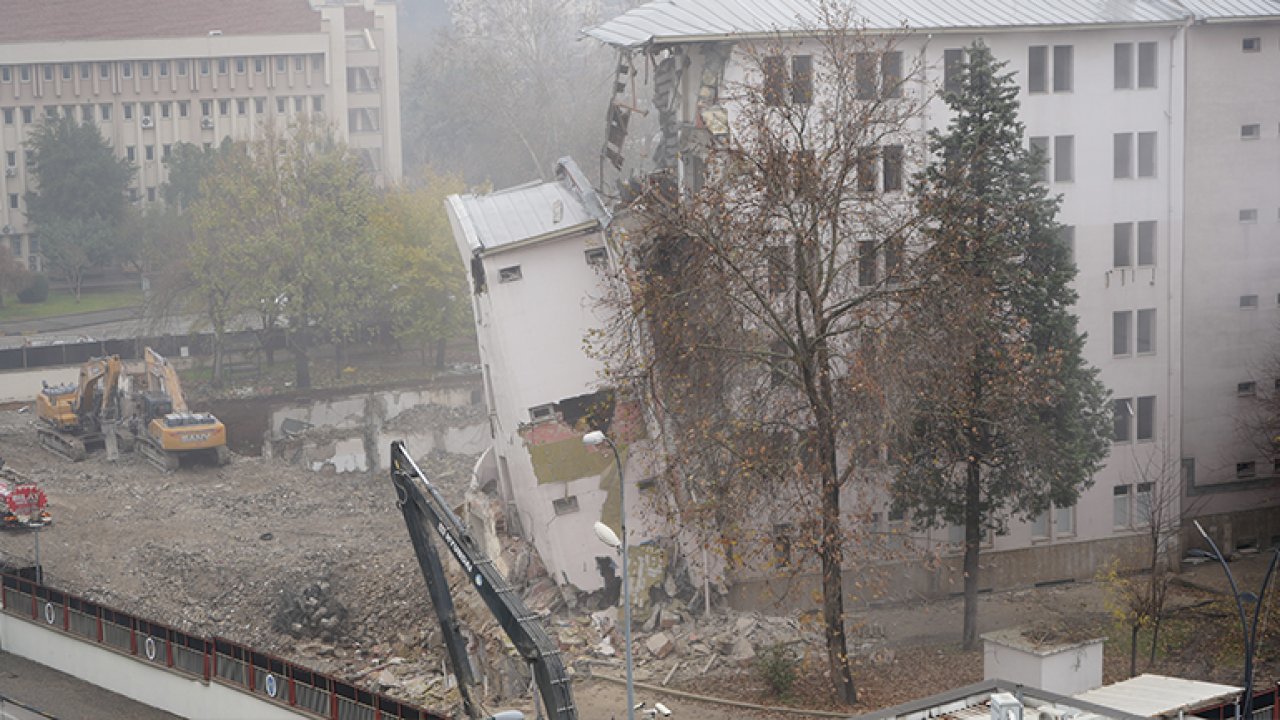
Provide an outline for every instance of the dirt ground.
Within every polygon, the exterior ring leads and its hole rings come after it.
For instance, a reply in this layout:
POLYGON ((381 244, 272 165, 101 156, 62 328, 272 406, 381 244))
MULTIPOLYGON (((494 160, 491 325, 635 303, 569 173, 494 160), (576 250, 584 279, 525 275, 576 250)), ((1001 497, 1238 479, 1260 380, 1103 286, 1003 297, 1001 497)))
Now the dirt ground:
MULTIPOLYGON (((439 694, 440 654, 438 631, 389 479, 383 474, 317 474, 277 461, 237 456, 224 468, 192 468, 166 475, 131 455, 112 465, 99 457, 73 465, 38 448, 31 413, 0 409, 0 453, 11 467, 39 482, 48 494, 56 524, 40 533, 40 552, 50 584, 188 631, 219 635, 278 653, 310 667, 381 687, 394 694, 443 710, 451 699, 439 694), (327 587, 327 604, 346 608, 339 636, 328 643, 312 637, 296 638, 272 628, 279 611, 306 589, 327 587)), ((853 620, 860 704, 838 709, 825 700, 823 654, 814 629, 801 632, 800 678, 787 703, 854 715, 981 679, 981 652, 961 652, 959 599, 860 612, 853 620)), ((710 620, 686 616, 674 630, 678 652, 662 661, 637 647, 637 678, 656 687, 670 674, 669 688, 770 706, 784 702, 767 694, 753 668, 692 651, 732 631, 736 618, 720 613, 710 620)), ((1100 584, 1082 584, 983 596, 980 613, 982 631, 1028 622, 1051 621, 1115 636, 1100 584)), ((622 676, 619 658, 601 658, 592 653, 591 617, 584 611, 563 611, 548 620, 549 630, 559 636, 568 662, 580 671, 575 690, 583 719, 625 717, 623 686, 583 674, 622 676)), ((783 717, 640 689, 636 699, 667 704, 677 716, 713 719, 783 717)), ((1231 681, 1234 666, 1228 641, 1201 667, 1180 663, 1171 649, 1153 669, 1190 671, 1189 677, 1231 681)), ((0 532, 0 552, 12 561, 31 560, 34 548, 31 532, 0 532)), ((1119 679, 1127 672, 1127 652, 1113 640, 1108 646, 1108 679, 1119 679)), ((1220 567, 1206 564, 1186 574, 1195 585, 1223 586, 1220 567)), ((1165 642, 1190 642, 1207 631, 1189 620, 1187 627, 1171 624, 1165 642)), ((1175 600, 1189 607, 1213 603, 1213 595, 1194 587, 1178 589, 1175 600)), ((424 471, 435 473, 435 463, 455 469, 459 459, 423 457, 424 471)), ((462 478, 441 487, 450 500, 461 500, 462 478)), ((1224 613, 1211 607, 1196 621, 1223 623, 1224 613)), ((1264 565, 1256 556, 1236 564, 1245 569, 1264 565)), ((493 709, 522 706, 517 700, 490 704, 493 709)), ((785 619, 771 622, 785 631, 785 619)))

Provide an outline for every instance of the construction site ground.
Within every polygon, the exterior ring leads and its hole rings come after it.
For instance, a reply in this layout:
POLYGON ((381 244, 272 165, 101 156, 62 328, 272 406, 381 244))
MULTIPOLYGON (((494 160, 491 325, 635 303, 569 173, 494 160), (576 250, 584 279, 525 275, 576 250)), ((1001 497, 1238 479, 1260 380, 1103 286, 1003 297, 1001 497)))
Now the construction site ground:
MULTIPOLYGON (((0 411, 0 455, 13 468, 40 482, 49 497, 56 524, 40 533, 41 557, 49 584, 188 631, 224 636, 442 710, 456 698, 444 690, 439 633, 390 483, 384 473, 320 474, 276 460, 235 456, 229 466, 192 468, 166 475, 133 455, 110 464, 100 455, 74 465, 37 446, 33 414, 13 406, 0 411), (289 625, 307 596, 316 596, 334 622, 325 633, 289 625)), ((793 618, 738 615, 718 608, 709 619, 687 606, 670 606, 661 627, 638 630, 635 644, 638 699, 664 702, 681 717, 716 719, 786 717, 773 712, 751 711, 649 690, 650 685, 759 705, 790 705, 853 715, 981 680, 981 651, 959 650, 961 602, 956 599, 856 611, 850 624, 861 702, 852 707, 835 707, 829 699, 820 629, 793 618), (751 655, 777 643, 788 643, 797 657, 798 681, 785 698, 767 692, 751 655)), ((1239 642, 1232 607, 1210 590, 1225 586, 1220 567, 1210 564, 1192 568, 1174 589, 1171 602, 1182 611, 1163 630, 1167 645, 1153 669, 1209 680, 1239 681, 1239 642)), ((583 719, 625 717, 623 686, 585 674, 622 677, 620 636, 605 614, 584 606, 566 608, 559 594, 527 572, 517 581, 534 609, 548 613, 547 625, 578 674, 575 688, 583 719)), ((985 595, 981 599, 981 631, 1028 623, 1108 635, 1107 680, 1126 676, 1128 638, 1108 613, 1103 583, 1079 584, 985 595)), ((419 459, 452 501, 460 501, 468 478, 460 458, 427 456, 419 459)), ((0 533, 0 550, 10 561, 32 560, 34 535, 29 532, 0 533)), ((1264 676, 1274 683, 1277 634, 1273 617, 1260 648, 1264 676)), ((1234 563, 1245 588, 1256 588, 1264 563, 1260 555, 1234 563)), ((462 614, 498 647, 495 627, 473 605, 462 614)), ((530 707, 527 700, 506 700, 492 707, 530 707)), ((517 546, 507 562, 522 568, 521 551, 517 546)))

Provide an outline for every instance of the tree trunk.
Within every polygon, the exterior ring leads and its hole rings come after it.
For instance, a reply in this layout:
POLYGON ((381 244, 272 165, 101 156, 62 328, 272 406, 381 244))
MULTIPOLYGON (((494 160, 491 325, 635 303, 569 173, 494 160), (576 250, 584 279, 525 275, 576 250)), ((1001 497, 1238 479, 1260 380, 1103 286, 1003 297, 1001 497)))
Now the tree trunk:
POLYGON ((444 371, 446 363, 447 340, 443 337, 435 340, 435 369, 444 371))
POLYGON ((1150 644, 1148 666, 1154 665, 1157 651, 1157 645, 1161 622, 1162 618, 1161 614, 1157 614, 1154 619, 1153 630, 1150 644))
POLYGON ((294 357, 295 371, 295 385, 297 389, 310 389, 311 381, 308 348, 308 339, 305 331, 291 333, 292 339, 290 349, 294 357))
POLYGON ((215 327, 213 341, 213 361, 211 383, 214 387, 222 387, 223 383, 224 367, 224 363, 223 333, 215 327))
POLYGON ((1129 677, 1132 678, 1136 676, 1136 668, 1137 646, 1139 627, 1138 623, 1131 626, 1131 639, 1130 658, 1129 677))
POLYGON ((979 511, 980 493, 980 464, 976 461, 970 461, 967 467, 965 491, 965 548, 963 562, 964 592, 963 631, 963 649, 970 650, 976 646, 976 641, 979 559, 981 532, 979 511))

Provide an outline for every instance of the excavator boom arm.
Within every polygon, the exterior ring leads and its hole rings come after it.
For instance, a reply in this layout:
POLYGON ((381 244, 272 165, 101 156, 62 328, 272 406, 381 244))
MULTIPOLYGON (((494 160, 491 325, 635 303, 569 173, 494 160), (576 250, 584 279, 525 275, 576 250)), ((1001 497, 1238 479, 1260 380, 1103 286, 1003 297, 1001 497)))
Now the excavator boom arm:
MULTIPOLYGON (((555 720, 576 720, 578 716, 568 676, 556 645, 549 637, 536 616, 525 605, 409 455, 402 440, 391 444, 391 479, 439 620, 452 664, 461 689, 471 677, 469 662, 439 558, 430 539, 430 534, 435 534, 462 568, 492 614, 523 658, 530 665, 549 716, 555 720)), ((469 713, 477 712, 465 690, 462 697, 469 713)))

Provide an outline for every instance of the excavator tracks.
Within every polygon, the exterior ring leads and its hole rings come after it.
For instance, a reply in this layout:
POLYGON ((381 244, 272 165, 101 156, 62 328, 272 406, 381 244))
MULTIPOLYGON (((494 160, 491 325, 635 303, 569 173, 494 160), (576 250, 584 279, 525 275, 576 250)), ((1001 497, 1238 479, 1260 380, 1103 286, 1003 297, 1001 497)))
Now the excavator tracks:
POLYGON ((81 438, 52 431, 42 428, 38 432, 40 445, 50 452, 73 462, 83 461, 87 455, 87 448, 85 442, 81 438))
POLYGON ((164 472, 172 472, 177 470, 180 465, 179 457, 175 454, 166 451, 145 440, 140 439, 135 445, 135 449, 151 464, 164 472))

